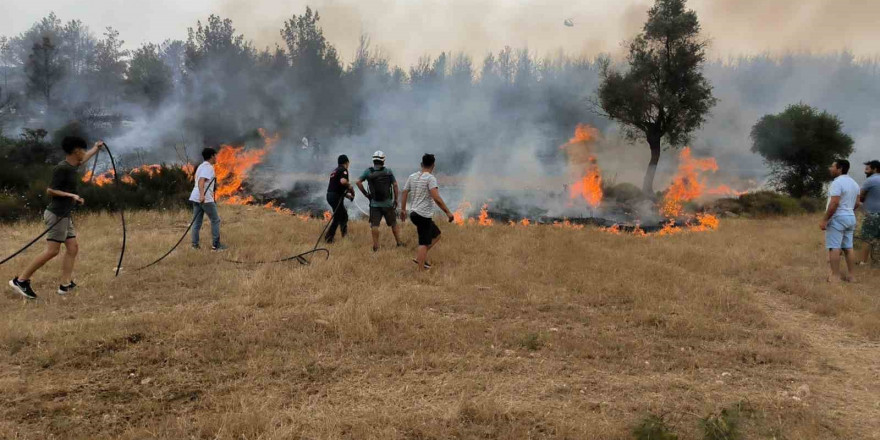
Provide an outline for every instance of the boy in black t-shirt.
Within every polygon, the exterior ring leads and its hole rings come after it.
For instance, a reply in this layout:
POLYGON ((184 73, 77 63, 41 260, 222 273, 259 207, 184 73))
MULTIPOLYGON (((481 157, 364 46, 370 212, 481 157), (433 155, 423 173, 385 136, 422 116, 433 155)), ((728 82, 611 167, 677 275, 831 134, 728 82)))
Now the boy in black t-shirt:
POLYGON ((344 205, 343 198, 348 198, 353 201, 354 195, 354 191, 350 183, 348 170, 350 162, 347 156, 343 154, 338 157, 338 167, 331 173, 327 193, 327 201, 333 211, 333 219, 325 236, 326 243, 333 243, 337 228, 340 229, 343 238, 347 235, 348 214, 344 205))
POLYGON ((99 152, 105 146, 102 141, 96 142, 93 148, 86 152, 87 144, 83 138, 67 136, 62 140, 62 147, 67 157, 53 169, 52 179, 47 191, 51 201, 44 213, 44 221, 47 227, 51 227, 47 235, 47 250, 34 259, 32 263, 18 276, 9 281, 9 285, 17 292, 29 299, 35 299, 36 295, 30 284, 30 277, 44 265, 58 255, 63 243, 66 249, 63 259, 61 284, 56 292, 60 295, 68 294, 76 285, 71 278, 78 250, 78 243, 70 214, 75 204, 85 204, 84 200, 76 194, 79 177, 77 168, 99 152))

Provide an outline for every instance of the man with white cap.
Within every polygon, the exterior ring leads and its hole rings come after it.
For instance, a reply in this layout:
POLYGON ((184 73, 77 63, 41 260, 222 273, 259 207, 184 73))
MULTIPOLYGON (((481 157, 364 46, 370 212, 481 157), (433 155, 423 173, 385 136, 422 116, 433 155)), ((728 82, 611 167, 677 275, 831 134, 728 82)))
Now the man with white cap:
POLYGON ((358 188, 370 201, 370 221, 372 240, 372 248, 375 253, 379 248, 379 227, 383 217, 387 225, 391 227, 396 242, 398 247, 403 246, 399 236, 399 230, 396 219, 396 204, 399 199, 399 187, 392 170, 384 166, 386 157, 381 150, 375 152, 372 157, 373 166, 365 170, 356 183, 358 188), (369 185, 369 192, 362 186, 365 180, 369 185))

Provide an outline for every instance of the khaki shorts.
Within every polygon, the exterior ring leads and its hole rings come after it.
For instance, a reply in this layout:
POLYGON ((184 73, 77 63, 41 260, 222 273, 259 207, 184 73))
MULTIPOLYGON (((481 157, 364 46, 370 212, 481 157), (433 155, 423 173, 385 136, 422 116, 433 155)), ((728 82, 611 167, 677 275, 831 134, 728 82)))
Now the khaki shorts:
POLYGON ((66 240, 77 237, 71 217, 69 216, 58 221, 60 217, 48 210, 45 210, 43 216, 44 222, 47 228, 52 227, 47 234, 47 240, 60 243, 64 243, 66 240))

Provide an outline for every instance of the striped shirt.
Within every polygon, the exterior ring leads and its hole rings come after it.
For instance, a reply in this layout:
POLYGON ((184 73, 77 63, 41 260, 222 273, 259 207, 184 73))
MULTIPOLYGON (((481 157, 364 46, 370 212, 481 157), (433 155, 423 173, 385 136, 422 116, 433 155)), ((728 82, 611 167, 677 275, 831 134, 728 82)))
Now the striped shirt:
POLYGON ((412 193, 412 201, 411 210, 422 217, 432 218, 435 210, 435 204, 429 190, 438 188, 437 179, 431 173, 419 171, 410 175, 407 180, 403 190, 412 193))

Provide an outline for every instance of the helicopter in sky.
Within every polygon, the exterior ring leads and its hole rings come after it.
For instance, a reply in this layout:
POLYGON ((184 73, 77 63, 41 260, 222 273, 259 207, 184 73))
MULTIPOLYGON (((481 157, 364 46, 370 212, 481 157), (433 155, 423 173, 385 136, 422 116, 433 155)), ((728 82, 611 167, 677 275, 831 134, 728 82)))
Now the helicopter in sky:
POLYGON ((567 27, 574 27, 574 22, 573 18, 568 18, 564 20, 564 25, 567 27))

